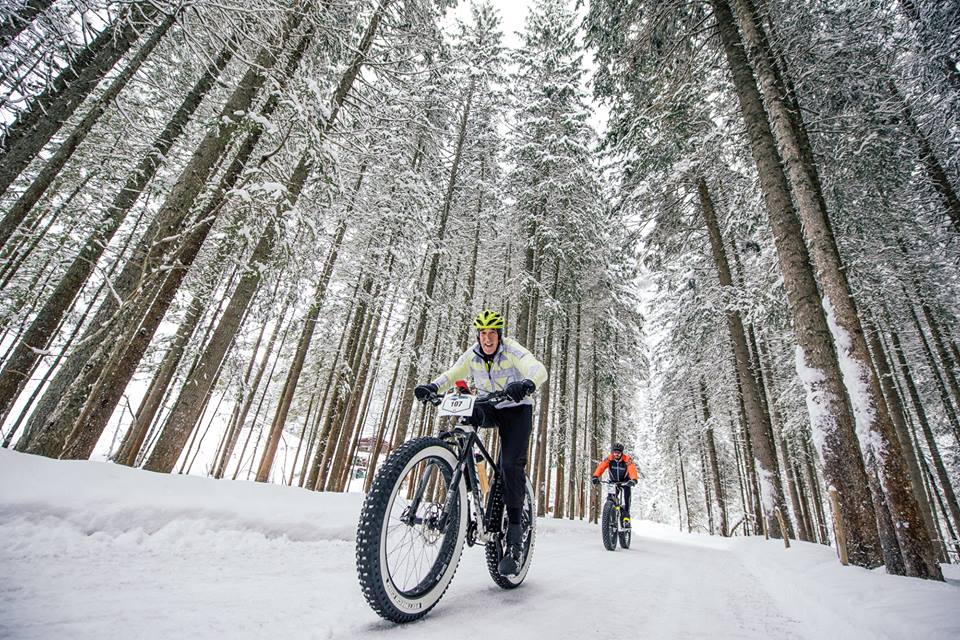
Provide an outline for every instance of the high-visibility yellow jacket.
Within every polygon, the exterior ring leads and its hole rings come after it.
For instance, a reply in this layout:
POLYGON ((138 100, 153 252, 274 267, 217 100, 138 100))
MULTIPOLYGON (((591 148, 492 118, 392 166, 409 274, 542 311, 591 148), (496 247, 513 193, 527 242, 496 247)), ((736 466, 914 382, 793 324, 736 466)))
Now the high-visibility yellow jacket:
MULTIPOLYGON (((472 380, 472 385, 479 391, 481 396, 504 389, 510 382, 530 379, 539 388, 548 378, 546 369, 530 351, 511 338, 503 338, 491 360, 485 360, 482 354, 480 345, 476 344, 461 355, 453 366, 432 381, 438 388, 439 393, 446 392, 458 379, 472 380)), ((497 404, 498 409, 527 404, 532 404, 533 400, 529 396, 517 403, 508 400, 497 404)))

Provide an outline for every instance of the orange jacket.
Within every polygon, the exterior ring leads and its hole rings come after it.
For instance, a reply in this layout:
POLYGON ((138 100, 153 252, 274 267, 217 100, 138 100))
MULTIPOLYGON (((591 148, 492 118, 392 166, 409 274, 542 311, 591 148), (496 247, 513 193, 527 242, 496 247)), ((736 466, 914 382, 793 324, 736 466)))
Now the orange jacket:
POLYGON ((625 475, 634 480, 638 479, 636 467, 630 456, 626 454, 622 454, 619 462, 613 458, 613 454, 611 454, 600 462, 593 474, 594 478, 602 476, 603 472, 609 470, 611 479, 617 481, 622 481, 626 479, 625 475))

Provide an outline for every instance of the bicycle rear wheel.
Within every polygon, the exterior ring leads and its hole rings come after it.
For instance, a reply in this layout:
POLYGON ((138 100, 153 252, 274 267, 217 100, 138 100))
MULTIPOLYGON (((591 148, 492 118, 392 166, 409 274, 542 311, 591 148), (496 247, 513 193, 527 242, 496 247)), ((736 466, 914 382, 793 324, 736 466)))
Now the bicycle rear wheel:
POLYGON ((358 526, 356 555, 359 580, 365 597, 372 608, 384 618, 396 622, 410 622, 426 615, 440 599, 452 580, 461 556, 467 527, 467 497, 463 480, 451 487, 453 472, 457 459, 443 441, 436 438, 420 438, 406 443, 396 450, 380 469, 364 502, 358 526), (450 513, 442 513, 445 502, 450 492, 456 493, 450 513))
POLYGON ((620 546, 625 550, 630 548, 631 540, 631 529, 625 529, 619 533, 619 538, 620 546))
POLYGON ((523 552, 520 570, 516 576, 505 576, 500 574, 498 567, 505 551, 505 534, 508 524, 507 516, 503 501, 502 481, 497 481, 490 499, 490 522, 499 524, 500 532, 496 539, 486 544, 485 549, 488 571, 494 582, 503 589, 512 589, 520 586, 527 574, 531 563, 536 531, 536 514, 533 498, 533 488, 528 478, 525 487, 525 496, 522 514, 522 525, 524 532, 522 546, 523 552))

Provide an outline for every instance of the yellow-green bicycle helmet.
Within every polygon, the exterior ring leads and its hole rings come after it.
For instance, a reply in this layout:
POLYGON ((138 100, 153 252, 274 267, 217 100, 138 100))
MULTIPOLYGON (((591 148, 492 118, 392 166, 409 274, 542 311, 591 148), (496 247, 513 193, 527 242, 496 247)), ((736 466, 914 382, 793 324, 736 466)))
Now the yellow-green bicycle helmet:
POLYGON ((500 313, 488 309, 480 312, 475 318, 473 323, 475 328, 478 330, 491 329, 503 329, 505 325, 504 318, 500 313))

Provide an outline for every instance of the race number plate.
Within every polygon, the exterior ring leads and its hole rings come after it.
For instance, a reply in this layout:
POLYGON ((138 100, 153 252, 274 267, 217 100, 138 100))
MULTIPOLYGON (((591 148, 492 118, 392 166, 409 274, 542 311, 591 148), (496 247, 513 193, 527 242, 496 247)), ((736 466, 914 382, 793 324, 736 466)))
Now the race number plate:
POLYGON ((444 416, 453 416, 468 417, 472 415, 476 397, 472 395, 449 394, 444 397, 439 410, 439 415, 444 416))

